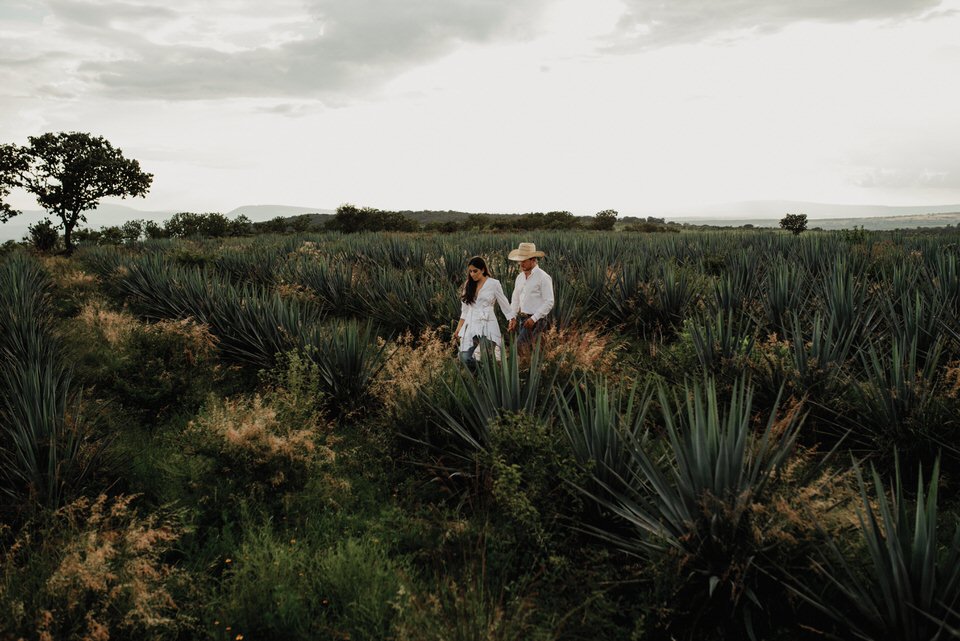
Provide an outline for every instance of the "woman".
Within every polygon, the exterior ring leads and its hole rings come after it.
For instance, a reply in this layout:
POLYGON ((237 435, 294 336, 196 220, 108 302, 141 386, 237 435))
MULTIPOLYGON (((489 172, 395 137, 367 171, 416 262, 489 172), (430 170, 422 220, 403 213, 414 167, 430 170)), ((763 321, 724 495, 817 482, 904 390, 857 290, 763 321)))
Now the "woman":
POLYGON ((513 320, 515 315, 499 281, 491 276, 484 260, 477 255, 468 261, 467 278, 464 284, 461 297, 461 313, 455 334, 461 339, 459 355, 461 362, 472 368, 477 360, 481 357, 482 349, 478 349, 483 342, 493 343, 495 356, 499 361, 502 344, 501 331, 494 312, 494 303, 499 304, 501 310, 508 321, 513 320))

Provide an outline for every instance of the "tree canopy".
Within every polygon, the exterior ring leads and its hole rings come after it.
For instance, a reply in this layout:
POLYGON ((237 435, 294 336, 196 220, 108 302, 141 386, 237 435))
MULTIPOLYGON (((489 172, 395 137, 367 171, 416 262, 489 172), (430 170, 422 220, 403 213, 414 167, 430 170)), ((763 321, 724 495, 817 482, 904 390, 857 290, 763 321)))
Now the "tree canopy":
POLYGON ((779 222, 779 226, 783 229, 790 231, 795 235, 798 235, 807 229, 807 216, 804 214, 786 214, 779 222))
POLYGON ((96 207, 101 199, 108 196, 131 197, 145 196, 152 182, 153 175, 143 172, 138 161, 124 157, 121 150, 114 147, 106 139, 79 132, 60 132, 28 137, 28 145, 0 144, 0 221, 5 222, 20 213, 3 201, 13 188, 22 188, 34 196, 41 207, 60 219, 60 226, 64 231, 64 242, 68 251, 72 250, 71 235, 78 222, 87 220, 83 212, 96 207))

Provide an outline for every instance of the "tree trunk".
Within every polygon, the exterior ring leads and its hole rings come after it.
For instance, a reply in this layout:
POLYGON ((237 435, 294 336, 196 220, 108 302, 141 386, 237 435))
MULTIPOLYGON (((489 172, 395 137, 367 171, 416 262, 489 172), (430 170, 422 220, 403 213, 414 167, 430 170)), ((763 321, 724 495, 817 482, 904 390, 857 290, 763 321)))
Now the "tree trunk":
POLYGON ((72 231, 76 223, 77 217, 76 215, 70 215, 62 217, 64 228, 64 236, 65 252, 67 255, 71 255, 74 249, 71 240, 72 231))

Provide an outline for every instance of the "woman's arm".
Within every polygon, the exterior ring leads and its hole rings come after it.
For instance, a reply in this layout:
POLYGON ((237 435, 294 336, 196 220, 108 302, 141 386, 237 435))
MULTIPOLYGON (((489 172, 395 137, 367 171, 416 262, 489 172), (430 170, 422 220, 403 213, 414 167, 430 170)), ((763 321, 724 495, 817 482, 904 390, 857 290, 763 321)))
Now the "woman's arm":
POLYGON ((455 337, 459 336, 461 330, 465 322, 467 314, 467 307, 465 302, 461 302, 461 312, 460 316, 459 321, 453 335, 455 337))
POLYGON ((501 284, 498 280, 493 292, 502 312, 508 321, 512 320, 516 317, 516 313, 510 302, 506 297, 501 284))

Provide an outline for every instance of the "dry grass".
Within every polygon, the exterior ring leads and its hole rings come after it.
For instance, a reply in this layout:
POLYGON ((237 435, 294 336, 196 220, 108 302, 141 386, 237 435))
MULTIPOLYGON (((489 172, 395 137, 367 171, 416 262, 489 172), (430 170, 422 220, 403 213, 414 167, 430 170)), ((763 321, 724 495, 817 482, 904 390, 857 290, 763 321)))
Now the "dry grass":
POLYGON ((261 396, 243 397, 210 403, 197 419, 188 424, 187 434, 205 453, 213 455, 240 477, 248 478, 251 484, 263 483, 273 490, 283 489, 298 479, 302 482, 317 465, 333 461, 334 451, 321 442, 317 425, 292 426, 280 424, 276 409, 267 405, 261 396))
MULTIPOLYGON (((5 582, 0 588, 4 592, 11 587, 10 577, 13 572, 35 572, 28 564, 38 555, 55 556, 52 572, 42 582, 40 593, 29 595, 29 600, 16 602, 11 607, 21 609, 23 626, 19 632, 44 641, 69 638, 84 641, 105 641, 112 638, 170 638, 194 623, 173 598, 178 588, 186 586, 185 573, 162 560, 184 532, 172 519, 156 514, 141 516, 133 506, 136 496, 130 495, 111 498, 101 495, 94 500, 84 497, 53 513, 48 537, 31 536, 25 532, 3 555, 5 582)), ((10 602, 11 594, 0 594, 0 601, 10 602)))
POLYGON ((945 366, 945 370, 944 379, 949 389, 947 391, 947 396, 951 398, 958 398, 960 395, 960 361, 952 361, 945 366))
POLYGON ((600 333, 596 328, 570 327, 562 329, 555 327, 551 327, 541 334, 541 346, 543 362, 554 365, 562 372, 582 371, 605 375, 612 374, 617 361, 617 353, 622 346, 609 335, 600 333))
POLYGON ((84 304, 78 316, 78 320, 86 330, 101 338, 112 348, 120 348, 136 332, 141 331, 167 338, 177 338, 179 344, 184 346, 185 355, 190 363, 198 362, 212 356, 216 346, 216 339, 207 326, 196 322, 192 319, 164 320, 150 324, 142 322, 126 311, 113 311, 103 300, 91 300, 84 304))
POLYGON ((81 309, 78 318, 87 329, 100 335, 112 347, 118 347, 135 331, 143 325, 137 319, 127 312, 117 312, 110 309, 106 303, 101 300, 93 300, 86 303, 81 309))
POLYGON ((392 411, 413 400, 425 386, 430 385, 442 370, 445 363, 453 358, 454 345, 441 339, 440 330, 427 328, 419 337, 415 337, 409 332, 399 337, 392 346, 386 348, 392 354, 371 385, 371 392, 387 409, 392 411))

